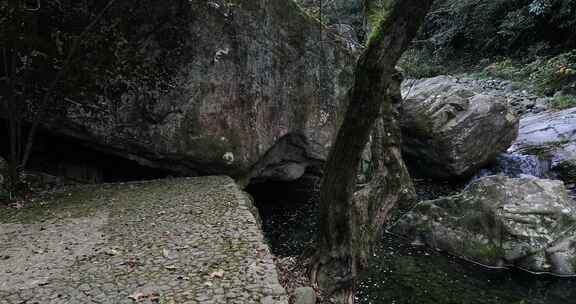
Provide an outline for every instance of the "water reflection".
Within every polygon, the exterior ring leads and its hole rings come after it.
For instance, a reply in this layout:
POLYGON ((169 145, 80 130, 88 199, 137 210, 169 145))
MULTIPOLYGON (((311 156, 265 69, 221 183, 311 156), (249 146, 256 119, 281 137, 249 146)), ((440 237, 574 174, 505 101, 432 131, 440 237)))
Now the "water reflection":
MULTIPOLYGON (((532 275, 518 270, 498 270, 488 269, 422 246, 412 246, 400 237, 385 233, 381 242, 378 243, 370 263, 370 267, 363 276, 360 285, 357 303, 364 304, 394 303, 399 304, 561 304, 576 303, 576 279, 571 279, 532 275)), ((263 227, 274 253, 280 256, 290 256, 299 255, 308 245, 315 235, 318 197, 317 178, 292 183, 266 184, 248 189, 254 197, 262 217, 263 227)), ((460 190, 464 186, 445 183, 435 184, 428 181, 417 181, 416 186, 421 199, 429 199, 442 195, 447 195, 460 190)))
POLYGON ((488 269, 436 251, 425 247, 415 247, 408 244, 401 238, 387 233, 376 249, 375 255, 370 262, 371 266, 365 274, 362 280, 357 303, 438 304, 464 303, 475 304, 522 304, 557 304, 572 303, 576 297, 576 280, 561 279, 548 276, 536 276, 517 270, 500 270, 488 269))

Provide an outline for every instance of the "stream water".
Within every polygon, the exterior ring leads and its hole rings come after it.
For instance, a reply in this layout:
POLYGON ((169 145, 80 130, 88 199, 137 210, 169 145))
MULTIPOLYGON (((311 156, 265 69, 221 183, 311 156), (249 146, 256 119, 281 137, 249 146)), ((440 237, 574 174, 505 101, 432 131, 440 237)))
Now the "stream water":
POLYGON ((504 153, 498 157, 497 161, 492 165, 480 170, 479 174, 473 179, 484 176, 495 174, 503 174, 512 177, 518 177, 521 175, 530 175, 543 178, 546 177, 550 170, 551 162, 550 160, 541 158, 533 155, 526 155, 514 153, 504 153))
MULTIPOLYGON (((377 245, 368 269, 362 278, 356 303, 364 304, 372 303, 417 304, 567 304, 576 303, 576 279, 562 278, 543 275, 534 275, 516 269, 502 270, 489 269, 423 246, 412 246, 400 237, 385 232, 381 241, 377 245)), ((254 197, 263 220, 263 227, 274 253, 281 257, 298 255, 309 245, 315 235, 318 200, 318 188, 315 179, 306 179, 291 183, 256 185, 248 189, 254 197)), ((526 174, 544 176, 547 170, 545 161, 519 155, 503 155, 495 165, 482 171, 480 175, 499 173, 515 176, 526 174)), ((447 195, 461 190, 465 183, 459 185, 426 181, 416 181, 416 188, 421 199, 430 199, 443 195, 447 195)))

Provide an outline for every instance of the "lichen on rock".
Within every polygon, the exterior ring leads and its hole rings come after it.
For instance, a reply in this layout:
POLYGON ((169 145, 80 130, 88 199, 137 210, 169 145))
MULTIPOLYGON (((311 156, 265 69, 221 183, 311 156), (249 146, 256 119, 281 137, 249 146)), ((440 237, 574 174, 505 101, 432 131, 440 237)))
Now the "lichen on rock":
POLYGON ((534 177, 512 178, 501 176, 488 176, 472 182, 462 193, 456 195, 419 203, 414 209, 401 218, 394 228, 395 232, 409 237, 412 241, 425 244, 491 267, 506 267, 515 266, 535 272, 543 272, 561 275, 576 275, 576 270, 573 266, 576 261, 576 204, 569 198, 562 181, 539 179, 534 177))
POLYGON ((449 179, 472 175, 480 168, 492 161, 509 147, 518 134, 518 120, 512 113, 505 99, 494 95, 480 94, 474 89, 460 83, 448 76, 439 76, 434 78, 406 81, 402 88, 404 100, 401 106, 401 125, 403 137, 402 149, 408 165, 416 175, 438 178, 449 179))
MULTIPOLYGON (((86 83, 75 83, 73 79, 66 85, 90 88, 90 92, 77 97, 75 102, 51 108, 42 125, 53 132, 82 139, 98 149, 137 161, 141 164, 187 175, 206 174, 224 174, 248 179, 267 175, 261 169, 278 165, 265 162, 264 157, 281 139, 290 134, 304 138, 303 154, 294 160, 290 151, 277 151, 280 155, 276 160, 307 166, 310 159, 325 158, 347 103, 346 94, 352 83, 352 72, 356 56, 346 40, 331 32, 322 32, 320 23, 308 16, 292 1, 277 0, 267 1, 238 0, 234 1, 176 1, 139 3, 130 9, 130 18, 146 18, 139 27, 119 26, 113 39, 125 39, 130 48, 139 52, 124 62, 109 61, 120 75, 113 78, 99 70, 111 67, 96 65, 88 55, 82 65, 95 67, 86 83), (146 73, 137 73, 133 69, 147 67, 146 73), (318 40, 325 41, 318 48, 318 40)), ((112 7, 101 23, 125 22, 126 7, 134 1, 126 1, 112 7)))

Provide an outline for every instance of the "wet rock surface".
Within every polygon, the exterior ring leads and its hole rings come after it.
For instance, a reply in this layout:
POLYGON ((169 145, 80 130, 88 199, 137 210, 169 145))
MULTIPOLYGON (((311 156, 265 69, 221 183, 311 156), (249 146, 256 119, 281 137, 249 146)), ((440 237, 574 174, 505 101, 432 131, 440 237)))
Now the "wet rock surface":
POLYGON ((472 175, 478 169, 492 161, 501 153, 505 151, 516 137, 518 130, 518 120, 512 113, 506 100, 499 96, 479 93, 472 88, 458 83, 453 78, 446 75, 433 78, 404 82, 402 89, 404 100, 400 108, 401 114, 401 125, 403 137, 402 149, 409 166, 417 175, 448 179, 472 175))
POLYGON ((576 275, 576 203, 569 198, 563 183, 559 181, 540 179, 534 177, 512 178, 501 176, 488 176, 475 181, 459 194, 419 203, 414 209, 402 217, 392 231, 408 237, 412 242, 428 245, 487 266, 496 267, 516 266, 534 272, 542 272, 560 275, 576 275))
POLYGON ((510 152, 519 154, 532 155, 537 157, 542 160, 547 162, 550 169, 558 174, 560 178, 569 183, 576 183, 576 107, 564 110, 554 112, 550 111, 537 114, 527 115, 520 120, 519 134, 517 139, 510 149, 510 152))
POLYGON ((288 303, 285 291, 279 284, 275 266, 261 231, 250 200, 240 191, 232 179, 225 177, 162 180, 149 182, 99 185, 70 188, 36 199, 35 203, 19 210, 7 209, 0 210, 0 304, 29 303, 244 303, 288 303))

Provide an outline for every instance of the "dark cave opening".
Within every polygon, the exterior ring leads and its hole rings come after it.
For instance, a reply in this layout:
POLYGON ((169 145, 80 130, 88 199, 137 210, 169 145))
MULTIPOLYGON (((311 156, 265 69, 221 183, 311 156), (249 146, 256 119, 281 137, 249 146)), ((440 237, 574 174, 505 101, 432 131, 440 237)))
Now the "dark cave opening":
POLYGON ((268 181, 250 184, 245 190, 251 195, 259 212, 262 223, 262 228, 274 254, 282 257, 298 255, 304 251, 313 241, 316 234, 318 210, 320 177, 314 173, 308 172, 298 180, 288 182, 268 181))
MULTIPOLYGON (((76 183, 98 183, 121 182, 158 179, 176 175, 166 170, 144 166, 133 160, 101 151, 96 148, 88 142, 80 139, 51 132, 45 129, 40 129, 37 133, 28 165, 25 171, 32 172, 39 172, 63 178, 68 181, 76 183)), ((3 141, 0 145, 0 156, 8 159, 9 150, 7 125, 6 121, 0 121, 0 137, 3 141)), ((23 134, 28 134, 25 127, 23 134)))

